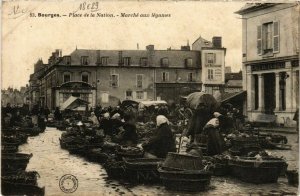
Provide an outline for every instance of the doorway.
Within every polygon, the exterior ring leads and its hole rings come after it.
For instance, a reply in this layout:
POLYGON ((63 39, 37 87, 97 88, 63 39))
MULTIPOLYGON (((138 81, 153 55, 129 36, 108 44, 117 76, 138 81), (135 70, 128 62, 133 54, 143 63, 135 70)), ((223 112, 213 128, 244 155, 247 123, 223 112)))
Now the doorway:
POLYGON ((266 73, 268 74, 264 74, 264 93, 265 109, 265 113, 268 114, 274 114, 274 110, 276 106, 276 102, 275 85, 275 73, 266 73))

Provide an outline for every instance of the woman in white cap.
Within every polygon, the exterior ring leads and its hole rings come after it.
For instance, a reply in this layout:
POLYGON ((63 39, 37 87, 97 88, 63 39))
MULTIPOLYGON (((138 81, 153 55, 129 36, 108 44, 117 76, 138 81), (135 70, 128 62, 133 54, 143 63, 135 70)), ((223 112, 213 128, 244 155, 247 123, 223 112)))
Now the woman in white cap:
POLYGON ((100 122, 100 126, 99 128, 104 130, 104 134, 105 136, 108 135, 112 135, 111 128, 112 127, 110 121, 110 115, 107 111, 106 113, 104 113, 103 117, 100 122))
POLYGON ((94 112, 91 112, 91 116, 89 118, 90 121, 92 121, 93 125, 98 126, 99 126, 99 121, 97 117, 94 112))
POLYGON ((161 158, 165 158, 168 152, 176 152, 176 150, 175 139, 171 130, 169 126, 169 122, 167 118, 166 117, 162 115, 158 115, 156 118, 157 128, 155 134, 148 142, 143 144, 142 146, 145 151, 145 157, 150 158, 154 158, 156 157, 161 158))

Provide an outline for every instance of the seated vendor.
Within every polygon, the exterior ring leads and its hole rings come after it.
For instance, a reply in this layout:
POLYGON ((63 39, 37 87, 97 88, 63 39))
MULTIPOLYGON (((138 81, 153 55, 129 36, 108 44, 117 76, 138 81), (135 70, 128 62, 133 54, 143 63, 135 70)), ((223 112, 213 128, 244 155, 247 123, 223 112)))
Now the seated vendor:
POLYGON ((16 126, 22 126, 23 124, 23 120, 21 114, 20 116, 20 112, 19 110, 15 111, 15 114, 14 112, 10 120, 10 125, 11 127, 16 126))
POLYGON ((138 136, 136 130, 136 126, 134 120, 134 118, 129 115, 124 115, 124 119, 123 128, 124 130, 122 134, 121 133, 120 142, 121 145, 130 146, 136 146, 138 141, 138 136))
POLYGON ((91 116, 89 118, 90 122, 91 120, 94 126, 99 126, 99 121, 97 117, 94 112, 91 112, 91 116))
POLYGON ((162 115, 158 115, 156 119, 157 127, 157 129, 154 136, 146 143, 142 144, 142 146, 145 151, 145 158, 154 158, 156 157, 161 158, 165 158, 168 152, 176 152, 175 138, 174 137, 170 127, 169 128, 169 123, 168 119, 164 116, 162 115))
POLYGON ((110 116, 108 112, 104 114, 102 119, 100 121, 100 126, 99 128, 104 130, 104 135, 107 136, 105 135, 110 135, 111 137, 112 133, 111 129, 112 125, 111 127, 110 116))

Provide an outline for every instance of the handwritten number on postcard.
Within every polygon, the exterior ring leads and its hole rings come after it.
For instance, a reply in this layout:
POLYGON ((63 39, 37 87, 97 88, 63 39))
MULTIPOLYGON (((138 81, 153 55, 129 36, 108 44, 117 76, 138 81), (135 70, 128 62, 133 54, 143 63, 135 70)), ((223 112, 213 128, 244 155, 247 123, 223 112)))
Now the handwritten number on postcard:
POLYGON ((82 4, 81 2, 77 10, 73 12, 75 13, 79 11, 89 11, 94 12, 99 11, 99 2, 94 2, 90 3, 84 2, 82 4))

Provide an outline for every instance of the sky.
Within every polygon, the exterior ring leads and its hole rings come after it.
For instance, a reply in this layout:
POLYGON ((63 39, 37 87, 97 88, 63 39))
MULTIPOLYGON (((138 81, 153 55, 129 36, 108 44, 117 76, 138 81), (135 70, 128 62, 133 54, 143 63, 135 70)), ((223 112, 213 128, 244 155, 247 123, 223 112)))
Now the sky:
MULTIPOLYGON (((222 36, 222 44, 227 50, 225 61, 225 66, 231 66, 233 71, 240 71, 242 63, 242 21, 239 15, 233 13, 245 5, 241 2, 211 2, 189 1, 125 1, 117 2, 99 1, 97 13, 119 15, 122 13, 129 13, 150 14, 154 13, 171 14, 171 17, 161 18, 143 18, 139 17, 135 18, 128 18, 116 17, 112 18, 96 17, 67 17, 80 7, 81 1, 59 1, 46 2, 42 1, 23 1, 3 2, 2 25, 2 88, 12 87, 17 88, 28 84, 29 76, 33 71, 34 63, 40 58, 47 64, 48 58, 55 49, 62 49, 62 55, 69 55, 76 47, 79 49, 108 49, 115 50, 137 49, 137 43, 140 49, 144 49, 147 45, 151 44, 155 45, 155 49, 166 49, 170 47, 177 50, 189 40, 190 45, 200 36, 210 41, 213 36, 222 36), (48 17, 30 17, 29 13, 33 13, 38 16, 38 13, 67 15, 66 17, 52 18, 48 17)), ((80 10, 76 12, 78 14, 91 13, 90 9, 85 11, 80 10)), ((92 3, 97 1, 86 1, 92 3)))

